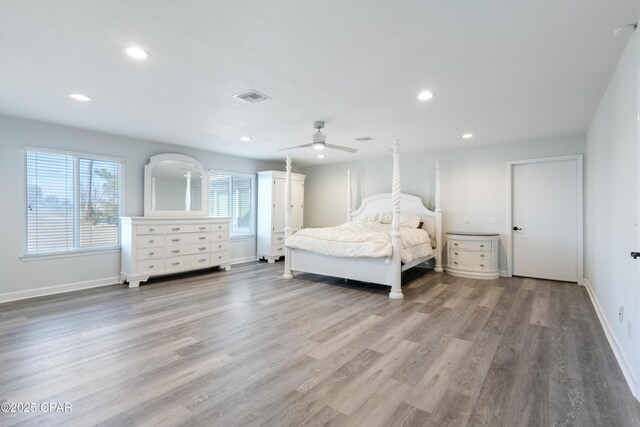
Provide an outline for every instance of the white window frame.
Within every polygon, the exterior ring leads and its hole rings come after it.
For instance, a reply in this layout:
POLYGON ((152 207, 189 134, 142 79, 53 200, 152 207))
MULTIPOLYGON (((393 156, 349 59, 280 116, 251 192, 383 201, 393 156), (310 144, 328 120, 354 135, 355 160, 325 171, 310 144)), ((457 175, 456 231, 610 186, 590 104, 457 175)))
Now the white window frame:
MULTIPOLYGON (((238 240, 255 239, 257 235, 257 218, 256 214, 257 210, 256 206, 257 204, 257 174, 237 172, 215 169, 208 169, 209 177, 208 175, 209 183, 209 193, 211 190, 211 175, 214 174, 224 175, 232 177, 235 176, 251 178, 252 197, 251 204, 251 233, 246 235, 232 235, 231 233, 233 228, 231 223, 230 226, 230 240, 238 240)), ((207 208, 210 216, 211 213, 210 208, 211 202, 209 199, 207 208)), ((229 202, 229 209, 233 210, 233 204, 229 202)), ((228 216, 233 221, 231 217, 231 212, 228 212, 228 216)))
POLYGON ((74 180, 79 181, 79 174, 78 163, 80 158, 87 159, 114 162, 118 163, 118 216, 122 218, 124 210, 124 159, 120 157, 102 155, 83 152, 55 149, 47 147, 31 146, 26 145, 22 147, 23 155, 23 201, 22 205, 24 217, 23 230, 23 255, 20 260, 26 261, 38 259, 45 259, 60 258, 97 253, 121 252, 121 244, 120 225, 118 221, 118 241, 117 245, 94 247, 79 247, 79 213, 77 209, 80 198, 80 187, 77 181, 74 185, 74 248, 68 249, 38 252, 28 252, 28 216, 27 199, 28 185, 27 152, 36 152, 74 157, 74 180))

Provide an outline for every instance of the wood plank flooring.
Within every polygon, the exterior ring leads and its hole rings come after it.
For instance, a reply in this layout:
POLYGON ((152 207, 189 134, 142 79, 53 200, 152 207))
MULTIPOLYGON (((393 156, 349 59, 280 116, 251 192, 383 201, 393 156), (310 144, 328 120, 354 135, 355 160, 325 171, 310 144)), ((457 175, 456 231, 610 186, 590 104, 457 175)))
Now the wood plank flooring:
POLYGON ((281 279, 283 264, 249 263, 221 271, 156 280, 137 289, 114 286, 0 305, 0 402, 72 403, 71 413, 0 413, 0 425, 125 426, 129 425, 276 426, 640 426, 640 405, 633 398, 605 338, 585 289, 574 284, 519 278, 485 281, 457 278, 416 268, 404 274, 404 301, 389 300, 386 287, 299 273, 292 281, 281 279))

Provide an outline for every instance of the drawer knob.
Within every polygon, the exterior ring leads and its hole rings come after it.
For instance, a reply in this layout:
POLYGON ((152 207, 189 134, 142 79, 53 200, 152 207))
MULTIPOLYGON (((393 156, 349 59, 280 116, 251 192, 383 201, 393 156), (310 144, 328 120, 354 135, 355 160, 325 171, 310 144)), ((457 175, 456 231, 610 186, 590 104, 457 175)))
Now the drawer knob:
POLYGON ((454 246, 458 246, 458 243, 454 243, 454 246))
POLYGON ((154 240, 149 240, 149 243, 154 243, 154 240))
POLYGON ((483 254, 479 255, 482 257, 485 257, 485 255, 483 254))
POLYGON ((200 247, 199 250, 201 251, 206 250, 206 247, 200 247))
POLYGON ((220 225, 217 227, 220 229, 222 229, 222 226, 220 225))
POLYGON ((282 251, 284 249, 282 248, 277 248, 278 251, 282 251))
POLYGON ((171 239, 172 242, 178 242, 181 240, 178 238, 174 239, 171 239))
POLYGON ((199 262, 204 262, 207 260, 205 259, 200 259, 199 262))
POLYGON ((148 269, 149 268, 150 269, 154 268, 154 265, 149 265, 148 269))
POLYGON ((484 267, 484 264, 480 264, 481 267, 484 267))
POLYGON ((172 231, 179 231, 180 229, 180 227, 174 227, 173 226, 172 231))
POLYGON ((222 256, 218 256, 218 259, 222 259, 222 256))
POLYGON ((180 262, 175 262, 171 264, 174 266, 176 266, 180 264, 180 262))
POLYGON ((152 232, 156 230, 154 228, 150 228, 149 231, 150 232, 152 232))
POLYGON ((453 263, 457 265, 458 263, 459 262, 455 262, 453 263))
POLYGON ((180 250, 174 250, 171 252, 175 254, 180 253, 180 250))
POLYGON ((219 245, 218 248, 222 248, 222 245, 219 245))
POLYGON ((458 255, 458 252, 454 252, 455 255, 458 255))
POLYGON ((155 254, 154 252, 149 252, 149 254, 147 255, 151 256, 155 254))
POLYGON ((204 226, 199 227, 200 230, 204 230, 207 228, 204 226))
POLYGON ((485 246, 486 245, 482 244, 480 246, 481 248, 485 246))
POLYGON ((203 236, 198 238, 200 239, 198 240, 204 240, 207 238, 203 236))

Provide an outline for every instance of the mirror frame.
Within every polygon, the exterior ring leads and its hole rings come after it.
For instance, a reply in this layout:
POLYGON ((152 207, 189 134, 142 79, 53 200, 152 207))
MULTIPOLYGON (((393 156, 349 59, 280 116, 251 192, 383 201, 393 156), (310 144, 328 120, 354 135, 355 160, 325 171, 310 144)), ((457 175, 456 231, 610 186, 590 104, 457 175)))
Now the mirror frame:
POLYGON ((209 186, 208 172, 199 161, 188 156, 170 153, 151 156, 149 161, 144 168, 144 217, 208 217, 208 184, 209 186), (194 164, 202 176, 201 209, 199 210, 186 211, 152 210, 152 172, 153 168, 163 161, 179 161, 194 164))

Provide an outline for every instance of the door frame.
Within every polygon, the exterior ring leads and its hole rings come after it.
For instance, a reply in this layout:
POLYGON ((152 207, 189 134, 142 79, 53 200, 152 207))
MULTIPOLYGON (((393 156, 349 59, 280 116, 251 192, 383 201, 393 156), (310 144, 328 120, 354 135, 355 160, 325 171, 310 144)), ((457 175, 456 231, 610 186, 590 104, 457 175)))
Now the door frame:
POLYGON ((517 165, 554 162, 572 160, 576 161, 577 202, 576 206, 577 242, 577 260, 578 270, 577 274, 578 284, 582 285, 584 280, 584 205, 583 154, 577 154, 571 155, 550 157, 508 161, 506 166, 507 170, 506 197, 507 202, 506 205, 506 246, 505 251, 507 259, 507 277, 512 277, 513 259, 513 199, 512 195, 513 187, 513 168, 517 165))

